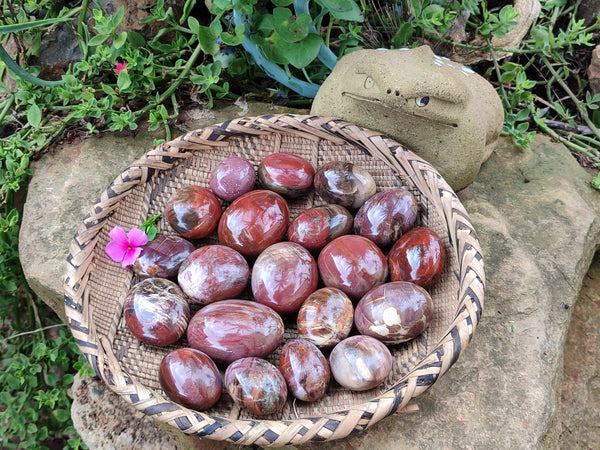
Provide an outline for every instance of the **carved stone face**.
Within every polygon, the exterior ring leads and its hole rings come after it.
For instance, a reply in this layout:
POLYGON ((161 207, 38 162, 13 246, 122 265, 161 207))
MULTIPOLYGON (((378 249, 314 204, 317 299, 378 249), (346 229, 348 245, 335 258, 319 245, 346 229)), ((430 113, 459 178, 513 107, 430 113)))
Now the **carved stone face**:
POLYGON ((409 50, 363 50, 354 52, 342 57, 319 90, 310 113, 323 116, 333 116, 385 134, 401 143, 434 165, 456 191, 470 184, 493 149, 503 123, 503 110, 500 100, 493 87, 483 78, 468 68, 444 58, 434 55, 429 47, 425 46, 409 50))

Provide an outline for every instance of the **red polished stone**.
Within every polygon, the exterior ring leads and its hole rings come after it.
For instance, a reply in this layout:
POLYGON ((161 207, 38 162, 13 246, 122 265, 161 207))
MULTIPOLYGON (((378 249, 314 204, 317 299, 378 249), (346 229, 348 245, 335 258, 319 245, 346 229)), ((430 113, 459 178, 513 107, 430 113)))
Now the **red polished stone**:
POLYGON ((277 193, 265 190, 255 190, 242 195, 232 202, 222 215, 218 228, 218 235, 221 243, 233 248, 246 257, 253 257, 257 256, 270 245, 280 241, 286 232, 289 220, 289 209, 285 200, 277 193))
POLYGON ((415 197, 409 191, 401 189, 392 189, 377 193, 366 201, 357 213, 354 220, 354 229, 355 233, 366 237, 370 239, 378 245, 386 246, 394 243, 403 234, 413 227, 417 217, 418 207, 415 197))
POLYGON ((236 156, 232 156, 221 161, 215 168, 212 173, 210 181, 210 186, 215 194, 224 200, 231 202, 243 194, 252 190, 256 180, 256 174, 254 168, 251 163, 244 159, 236 156))
POLYGON ((355 310, 355 324, 360 334, 372 336, 386 344, 397 344, 413 339, 427 329, 433 317, 433 303, 430 295, 425 289, 411 282, 391 282, 378 286, 367 293, 358 303, 355 310))
POLYGON ((192 317, 188 326, 187 337, 190 346, 204 352, 219 363, 230 363, 238 359, 250 356, 263 357, 270 353, 281 343, 284 333, 284 325, 280 316, 269 307, 255 302, 244 300, 229 299, 213 303, 202 308, 192 317))
POLYGON ((317 192, 326 202, 339 204, 347 208, 356 209, 360 208, 365 201, 376 193, 376 183, 372 176, 366 169, 349 162, 335 161, 324 164, 317 172, 314 178, 314 185, 317 192))
POLYGON ((134 272, 141 278, 148 278, 152 277, 167 278, 171 279, 176 277, 181 264, 195 248, 193 244, 182 237, 177 235, 159 235, 143 247, 140 255, 133 266, 134 272))
POLYGON ((195 239, 203 238, 215 230, 218 224, 221 213, 221 206, 219 201, 215 195, 207 189, 200 186, 187 186, 176 191, 174 195, 170 198, 165 207, 165 216, 168 222, 177 233, 186 238, 195 239))
POLYGON ((282 410, 287 400, 287 388, 285 379, 276 367, 268 361, 254 357, 250 357, 237 360, 228 366, 224 375, 224 384, 229 394, 238 406, 245 409, 258 416, 274 414, 282 410))
POLYGON ((350 232, 353 225, 353 218, 349 211, 341 205, 329 204, 308 209, 301 212, 289 225, 287 235, 289 240, 297 243, 310 250, 320 250, 329 242, 338 237, 350 232))
POLYGON ((294 339, 286 343, 282 348, 279 361, 279 368, 285 379, 289 390, 297 399, 309 402, 320 400, 325 394, 329 384, 331 374, 328 361, 314 344, 302 339, 294 339))
POLYGON ((258 177, 261 184, 264 188, 274 191, 286 197, 295 198, 304 195, 312 188, 315 171, 311 164, 302 157, 293 154, 281 152, 283 153, 274 153, 267 156, 262 160, 258 168, 258 177))
POLYGON ((179 348, 168 353, 161 362, 159 370, 159 381, 162 388, 170 399, 184 406, 201 411, 210 408, 219 400, 222 390, 222 382, 220 374, 216 365, 205 353, 189 348, 179 348))
POLYGON ((445 251, 441 239, 435 232, 428 228, 422 227, 418 227, 412 229, 404 235, 394 244, 389 253, 388 257, 390 272, 390 277, 392 281, 410 281, 421 286, 426 288, 433 285, 441 273, 443 268, 445 256, 445 251))
POLYGON ((324 287, 311 294, 301 306, 297 316, 297 327, 299 337, 308 341, 320 348, 329 348, 346 338, 351 332, 353 321, 354 307, 349 297, 342 291, 336 288, 324 287))
POLYGON ((384 254, 374 243, 365 237, 354 235, 344 235, 332 241, 323 248, 318 258, 318 268, 323 282, 326 286, 340 289, 344 292, 353 300, 358 300, 367 292, 374 287, 385 282, 388 274, 388 265, 384 254))
POLYGON ((249 267, 247 262, 241 254, 232 248, 222 245, 208 245, 199 248, 190 254, 181 265, 178 276, 178 282, 183 291, 193 300, 201 304, 208 304, 220 300, 236 298, 244 291, 248 282, 249 274, 249 267))
POLYGON ((389 349, 381 342, 370 336, 359 335, 349 337, 336 345, 332 351, 329 359, 331 372, 335 380, 345 388, 356 391, 362 391, 374 388, 385 380, 391 371, 392 359, 389 349))
POLYGON ((169 345, 180 339, 184 334, 190 318, 190 311, 187 299, 177 284, 162 278, 148 278, 133 286, 124 301, 123 312, 127 326, 135 337, 146 343, 159 346, 169 345))
POLYGON ((298 244, 291 242, 280 242, 270 246, 259 255, 254 264, 252 272, 251 285, 254 298, 257 302, 268 306, 277 312, 284 314, 297 312, 304 301, 317 288, 318 280, 318 271, 316 262, 308 250, 298 244))

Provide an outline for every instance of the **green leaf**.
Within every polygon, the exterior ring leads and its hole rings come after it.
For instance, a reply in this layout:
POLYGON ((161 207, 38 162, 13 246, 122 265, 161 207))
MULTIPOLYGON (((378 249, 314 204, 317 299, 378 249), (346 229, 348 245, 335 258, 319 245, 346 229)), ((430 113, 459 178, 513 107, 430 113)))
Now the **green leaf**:
POLYGON ((64 17, 62 18, 57 18, 45 19, 14 24, 4 25, 0 25, 0 34, 14 33, 16 32, 34 28, 41 27, 71 20, 72 18, 64 17))
POLYGON ((290 64, 297 68, 304 68, 317 58, 321 45, 323 42, 321 36, 314 34, 309 34, 306 38, 300 42, 295 43, 281 42, 279 49, 281 51, 282 55, 286 57, 290 64))
POLYGON ((88 46, 89 46, 93 47, 98 46, 105 42, 110 36, 106 34, 98 34, 90 39, 88 42, 88 46))
POLYGON ((278 7, 273 10, 273 23, 275 31, 287 42, 298 42, 307 37, 309 33, 309 26, 311 23, 311 18, 306 14, 299 14, 296 18, 292 18, 292 12, 287 8, 278 7))
POLYGON ((220 48, 217 42, 217 37, 211 27, 204 26, 200 26, 198 32, 198 39, 202 50, 207 54, 213 55, 213 56, 217 54, 220 48))
POLYGON ((52 412, 53 416, 60 422, 64 422, 70 419, 70 411, 69 411, 65 409, 57 409, 53 411, 52 412))
POLYGON ((189 22, 189 18, 194 6, 195 6, 196 2, 196 0, 186 0, 186 1, 183 8, 182 14, 180 20, 180 24, 183 24, 188 18, 188 24, 189 22))
POLYGON ((294 3, 295 0, 272 0, 272 3, 276 6, 278 6, 283 7, 288 6, 293 3, 294 3))
POLYGON ((227 32, 222 32, 220 37, 224 44, 231 46, 235 46, 239 45, 243 43, 245 39, 245 24, 238 24, 234 30, 234 36, 227 32))
POLYGON ((356 22, 364 22, 364 17, 360 8, 353 0, 314 0, 317 3, 327 10, 334 18, 344 20, 356 22))
POLYGON ((188 26, 192 32, 192 33, 197 34, 199 33, 200 25, 199 21, 194 17, 192 16, 188 18, 188 26))
POLYGON ((134 48, 141 48, 147 46, 146 41, 143 36, 139 33, 134 31, 129 31, 127 34, 127 40, 130 46, 134 48))
POLYGON ((122 47, 125 43, 127 40, 127 34, 129 34, 125 31, 123 31, 115 38, 113 42, 113 46, 118 49, 122 47))
POLYGON ((41 110, 38 106, 38 105, 34 103, 28 108, 27 113, 27 119, 29 124, 36 128, 38 127, 41 121, 41 110))
POLYGON ((119 72, 117 80, 117 85, 120 91, 123 91, 128 89, 131 85, 131 80, 128 72, 125 68, 119 72))
POLYGON ((1 44, 0 47, 0 60, 4 62, 8 68, 17 76, 28 82, 41 86, 50 87, 62 85, 64 83, 62 80, 58 81, 50 81, 41 79, 35 76, 24 69, 17 64, 8 54, 1 44))

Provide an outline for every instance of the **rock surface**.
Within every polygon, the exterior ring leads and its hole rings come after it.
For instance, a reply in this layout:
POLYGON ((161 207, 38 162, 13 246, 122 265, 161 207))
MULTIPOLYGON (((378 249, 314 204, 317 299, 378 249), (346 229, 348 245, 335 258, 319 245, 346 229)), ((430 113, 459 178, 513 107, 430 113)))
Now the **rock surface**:
MULTIPOLYGON (((598 194, 589 185, 591 175, 580 167, 565 147, 539 135, 529 150, 521 150, 504 140, 482 168, 474 183, 459 193, 478 233, 485 256, 487 285, 483 316, 472 342, 455 365, 431 388, 413 401, 419 408, 417 412, 389 417, 363 432, 338 441, 297 446, 301 450, 346 448, 357 449, 451 448, 561 448, 578 442, 591 445, 599 441, 597 423, 590 423, 585 436, 556 431, 561 424, 556 412, 561 399, 561 384, 563 380, 563 349, 571 316, 585 275, 600 242, 600 206, 598 194)), ((107 137, 65 147, 36 163, 25 211, 21 238, 23 265, 29 281, 41 292, 62 298, 62 271, 69 242, 83 215, 98 194, 123 166, 107 150, 107 137), (78 163, 85 155, 95 155, 95 164, 114 170, 106 179, 89 180, 91 171, 78 163)), ((72 410, 74 419, 79 416, 77 428, 90 448, 133 448, 136 442, 156 442, 166 449, 174 442, 177 448, 235 449, 236 445, 189 437, 170 429, 171 441, 167 441, 163 426, 151 423, 96 380, 87 379, 75 390, 82 399, 72 410), (95 420, 83 421, 83 417, 108 417, 120 423, 95 420)), ((599 342, 595 341, 571 342, 569 354, 587 358, 576 363, 592 365, 580 378, 591 381, 593 387, 587 391, 586 411, 577 417, 593 416, 597 398, 598 357, 587 348, 599 342)), ((148 144, 121 143, 117 146, 144 151, 148 144)), ((563 394, 565 404, 577 394, 576 389, 563 394)), ((568 429, 583 433, 581 426, 567 425, 568 429)))

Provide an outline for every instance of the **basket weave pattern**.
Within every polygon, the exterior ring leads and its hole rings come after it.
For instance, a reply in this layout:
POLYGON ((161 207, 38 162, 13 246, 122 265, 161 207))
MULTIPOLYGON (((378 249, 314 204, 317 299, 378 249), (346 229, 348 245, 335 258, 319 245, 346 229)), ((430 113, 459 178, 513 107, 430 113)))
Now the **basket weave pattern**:
MULTIPOLYGON (((482 312, 485 279, 483 261, 478 239, 464 208, 452 190, 433 167, 397 143, 379 134, 340 120, 314 116, 274 115, 238 119, 192 132, 152 150, 125 170, 106 190, 83 220, 71 244, 65 279, 65 305, 70 327, 78 345, 96 372, 110 388, 147 415, 190 434, 247 445, 278 446, 303 443, 312 440, 331 440, 344 437, 355 430, 362 430, 406 406, 411 399, 428 388, 452 366, 471 339, 482 312), (429 329, 415 340, 391 347, 394 367, 388 379, 380 387, 364 392, 350 392, 333 383, 324 399, 315 404, 289 400, 282 413, 264 418, 253 417, 236 407, 226 393, 210 411, 193 411, 170 401, 158 384, 158 367, 164 355, 175 347, 160 348, 144 344, 134 338, 126 327, 122 314, 123 302, 131 286, 138 281, 134 275, 109 259, 104 250, 110 230, 117 224, 127 230, 140 224, 148 217, 163 211, 167 201, 178 188, 195 184, 207 186, 212 170, 223 158, 233 155, 244 157, 256 166, 266 155, 275 152, 289 152, 304 157, 316 168, 331 160, 350 161, 368 170, 374 177, 379 190, 402 187, 411 191, 420 203, 419 223, 432 229, 442 238, 447 255, 443 274, 430 292, 434 301, 434 318, 429 329)), ((289 202, 291 219, 307 208, 324 203, 315 192, 306 197, 289 202)), ((286 340, 296 337, 295 323, 286 323, 286 340)), ((173 233, 166 221, 159 222, 159 233, 173 233)), ((196 244, 217 243, 216 236, 210 236, 196 244)), ((279 356, 276 350, 269 358, 275 363, 279 356)))

